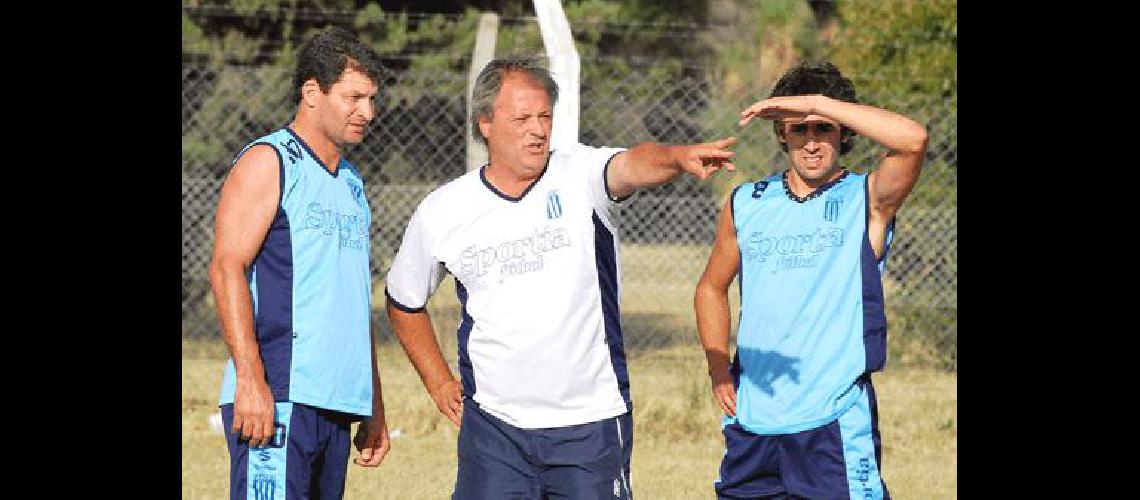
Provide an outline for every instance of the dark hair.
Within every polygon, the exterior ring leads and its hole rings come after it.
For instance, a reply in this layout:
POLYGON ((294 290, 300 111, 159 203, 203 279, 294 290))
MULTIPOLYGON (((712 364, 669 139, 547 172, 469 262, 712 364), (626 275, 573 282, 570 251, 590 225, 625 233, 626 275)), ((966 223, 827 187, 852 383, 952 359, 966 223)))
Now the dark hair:
POLYGON ((501 89, 505 75, 511 72, 518 72, 529 76, 546 90, 552 105, 556 102, 558 95, 558 87, 548 70, 541 65, 541 59, 533 57, 515 56, 510 56, 503 58, 491 60, 480 72, 472 89, 471 102, 471 135, 486 146, 487 142, 479 129, 478 124, 479 118, 484 117, 493 118, 493 104, 501 89))
POLYGON ((300 102, 300 90, 303 84, 310 79, 316 79, 322 92, 327 93, 332 84, 338 81, 347 68, 366 74, 375 83, 379 85, 382 66, 379 57, 373 49, 360 41, 348 30, 339 26, 331 26, 305 41, 297 50, 297 64, 290 96, 293 102, 300 102))
MULTIPOLYGON (((834 64, 824 61, 802 61, 783 73, 773 88, 769 97, 821 94, 831 98, 847 102, 857 103, 855 88, 850 79, 843 77, 840 71, 834 64)), ((857 133, 846 127, 841 127, 841 137, 840 156, 852 150, 852 138, 857 133)), ((773 120, 773 128, 777 135, 781 135, 781 123, 773 120)), ((786 142, 780 142, 781 147, 786 153, 788 149, 786 142)))

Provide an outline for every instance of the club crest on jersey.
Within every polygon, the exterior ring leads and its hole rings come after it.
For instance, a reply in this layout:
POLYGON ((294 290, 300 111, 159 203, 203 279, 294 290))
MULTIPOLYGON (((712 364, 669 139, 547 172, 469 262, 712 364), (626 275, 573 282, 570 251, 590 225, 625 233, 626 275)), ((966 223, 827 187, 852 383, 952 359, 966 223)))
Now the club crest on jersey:
POLYGON ((829 222, 835 222, 838 216, 840 205, 840 199, 827 199, 824 206, 824 211, 823 218, 829 222))
POLYGON ((362 187, 359 183, 349 180, 347 183, 350 189, 352 195, 355 201, 362 207, 364 207, 364 201, 362 191, 362 187))
POLYGON ((562 210, 559 193, 557 190, 552 190, 547 194, 546 213, 548 219, 555 219, 560 218, 562 214, 562 210))
POLYGON ((760 198, 763 192, 766 188, 768 184, 768 181, 759 181, 754 184, 753 191, 751 195, 752 198, 756 199, 760 198))

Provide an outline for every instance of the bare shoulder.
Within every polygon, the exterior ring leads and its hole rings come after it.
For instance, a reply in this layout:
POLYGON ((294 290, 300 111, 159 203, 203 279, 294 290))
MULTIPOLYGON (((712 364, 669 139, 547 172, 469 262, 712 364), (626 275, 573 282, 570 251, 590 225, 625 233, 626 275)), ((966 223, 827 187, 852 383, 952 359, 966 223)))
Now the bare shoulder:
POLYGON ((280 159, 275 148, 265 144, 257 144, 244 151, 231 168, 222 186, 222 206, 228 205, 236 202, 243 205, 251 202, 259 204, 262 199, 266 203, 277 204, 280 188, 280 159))
POLYGON ((231 175, 237 172, 251 170, 262 170, 266 167, 274 167, 274 170, 280 165, 280 159, 277 150, 268 144, 256 144, 243 151, 234 163, 231 169, 231 175))
POLYGON ((244 151, 231 168, 225 184, 259 184, 272 182, 275 186, 278 181, 280 160, 277 150, 268 144, 257 144, 244 151))

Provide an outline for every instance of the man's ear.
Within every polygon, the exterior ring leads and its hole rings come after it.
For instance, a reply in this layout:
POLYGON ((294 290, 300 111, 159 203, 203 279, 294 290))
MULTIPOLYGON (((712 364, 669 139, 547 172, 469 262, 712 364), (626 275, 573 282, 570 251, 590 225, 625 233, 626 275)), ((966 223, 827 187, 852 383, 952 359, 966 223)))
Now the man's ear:
POLYGON ((316 107, 318 95, 323 93, 318 82, 315 78, 310 78, 303 83, 301 87, 301 100, 307 107, 316 107))
POLYGON ((853 143, 851 135, 841 139, 840 144, 840 155, 843 155, 849 152, 853 147, 853 143))
POLYGON ((480 131, 484 138, 488 138, 491 125, 491 117, 487 115, 483 115, 477 118, 478 127, 480 131))

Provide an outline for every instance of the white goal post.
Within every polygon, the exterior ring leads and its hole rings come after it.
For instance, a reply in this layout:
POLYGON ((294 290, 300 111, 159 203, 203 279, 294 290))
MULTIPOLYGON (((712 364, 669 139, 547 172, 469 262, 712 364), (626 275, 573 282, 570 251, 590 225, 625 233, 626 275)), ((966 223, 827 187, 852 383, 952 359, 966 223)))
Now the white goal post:
POLYGON ((549 68, 559 88, 559 96, 554 108, 551 149, 568 148, 578 142, 580 73, 580 60, 565 13, 559 0, 533 0, 534 8, 537 16, 546 53, 549 60, 549 68))

